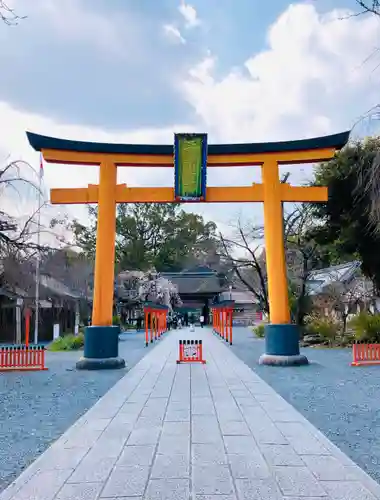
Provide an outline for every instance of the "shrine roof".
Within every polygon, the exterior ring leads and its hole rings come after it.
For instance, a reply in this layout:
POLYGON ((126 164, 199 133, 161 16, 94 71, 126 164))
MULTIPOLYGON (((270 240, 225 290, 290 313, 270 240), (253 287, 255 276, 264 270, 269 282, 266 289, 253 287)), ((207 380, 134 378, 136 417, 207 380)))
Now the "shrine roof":
MULTIPOLYGON (((31 132, 27 132, 27 137, 30 144, 36 151, 46 150, 67 151, 108 154, 155 155, 162 156, 173 155, 174 145, 155 145, 133 144, 102 143, 70 140, 57 138, 36 134, 31 132)), ((299 151, 305 151, 331 148, 338 150, 345 146, 349 138, 350 131, 346 131, 341 133, 314 138, 290 141, 258 143, 220 144, 208 145, 208 155, 214 155, 254 154, 299 151)))
POLYGON ((196 273, 175 273, 165 272, 160 274, 177 286, 179 294, 184 294, 188 295, 192 294, 196 295, 209 294, 216 294, 226 289, 221 283, 216 274, 196 273))

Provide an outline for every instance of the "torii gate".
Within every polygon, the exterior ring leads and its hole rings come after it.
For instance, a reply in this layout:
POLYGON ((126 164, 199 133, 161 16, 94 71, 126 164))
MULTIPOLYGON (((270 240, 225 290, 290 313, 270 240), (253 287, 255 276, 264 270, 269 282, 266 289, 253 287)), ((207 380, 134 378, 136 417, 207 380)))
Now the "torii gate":
POLYGON ((282 202, 323 202, 328 200, 327 187, 296 187, 279 181, 279 164, 303 164, 330 160, 348 141, 349 132, 311 139, 283 142, 240 144, 207 145, 207 134, 175 134, 175 145, 138 145, 84 142, 53 138, 27 132, 28 140, 34 149, 41 152, 45 161, 55 163, 100 166, 100 184, 81 188, 51 190, 51 203, 56 204, 98 204, 98 214, 92 326, 86 329, 84 357, 77 364, 78 368, 92 369, 124 366, 124 361, 118 357, 118 327, 112 327, 116 214, 116 203, 153 203, 196 202, 217 203, 264 202, 264 228, 270 312, 270 324, 266 326, 266 348, 259 361, 268 364, 304 364, 308 362, 306 357, 300 355, 298 328, 290 322, 289 299, 284 244, 282 202), (117 184, 117 168, 121 166, 174 168, 175 187, 159 187, 155 188, 129 187, 125 184, 117 184), (262 184, 237 187, 206 187, 206 169, 216 167, 253 166, 261 166, 262 184))

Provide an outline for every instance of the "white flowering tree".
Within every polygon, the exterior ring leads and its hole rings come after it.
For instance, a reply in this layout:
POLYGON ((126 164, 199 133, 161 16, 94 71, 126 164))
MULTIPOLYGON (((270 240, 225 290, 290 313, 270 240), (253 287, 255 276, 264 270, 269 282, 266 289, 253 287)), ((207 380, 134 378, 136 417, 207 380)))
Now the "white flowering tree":
POLYGON ((177 287, 169 280, 161 276, 154 270, 151 270, 147 272, 137 271, 124 271, 119 274, 117 289, 120 296, 126 295, 131 298, 143 302, 151 302, 167 306, 170 311, 182 304, 177 287))

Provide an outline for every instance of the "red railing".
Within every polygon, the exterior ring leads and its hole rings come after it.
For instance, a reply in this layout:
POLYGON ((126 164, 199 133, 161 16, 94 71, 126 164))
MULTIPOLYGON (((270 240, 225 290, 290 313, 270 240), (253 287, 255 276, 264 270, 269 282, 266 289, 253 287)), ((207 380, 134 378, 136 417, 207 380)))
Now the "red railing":
POLYGON ((352 347, 353 360, 352 360, 351 366, 372 365, 380 365, 380 344, 367 344, 355 343, 352 347))
POLYGON ((233 329, 233 303, 230 301, 226 301, 226 305, 224 302, 219 304, 212 307, 213 321, 213 328, 214 332, 218 335, 224 340, 232 345, 233 329))
POLYGON ((17 346, 0 347, 0 371, 33 371, 48 370, 45 366, 45 348, 42 346, 30 346, 23 345, 17 346))
POLYGON ((182 363, 196 363, 196 362, 204 364, 207 362, 203 358, 203 349, 202 340, 179 340, 179 359, 177 360, 177 364, 182 363))
POLYGON ((149 342, 152 343, 156 340, 159 340, 163 334, 167 331, 167 315, 168 309, 166 306, 154 305, 144 305, 145 323, 145 344, 147 348, 149 342))

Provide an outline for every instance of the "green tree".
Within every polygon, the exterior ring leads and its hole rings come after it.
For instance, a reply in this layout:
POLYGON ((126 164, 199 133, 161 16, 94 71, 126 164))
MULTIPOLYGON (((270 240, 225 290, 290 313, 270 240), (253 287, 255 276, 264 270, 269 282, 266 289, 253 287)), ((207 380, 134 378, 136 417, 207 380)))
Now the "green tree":
POLYGON ((318 204, 315 212, 320 222, 314 229, 310 231, 310 235, 322 246, 328 246, 332 263, 336 260, 360 259, 362 263, 362 272, 373 281, 376 288, 380 290, 380 261, 378 254, 380 247, 380 236, 374 216, 379 198, 375 196, 376 190, 376 176, 374 176, 374 166, 378 161, 378 153, 380 149, 380 138, 372 138, 365 141, 350 144, 341 151, 329 162, 318 165, 315 170, 316 184, 328 186, 329 190, 329 198, 327 204, 318 204))
MULTIPOLYGON (((120 204, 117 209, 116 232, 116 260, 120 269, 131 269, 144 271, 154 268, 158 271, 179 271, 186 265, 191 255, 200 261, 210 252, 215 251, 217 243, 215 222, 204 222, 204 218, 196 214, 186 212, 176 204, 120 204)), ((72 224, 76 245, 90 258, 94 258, 95 254, 97 209, 91 208, 89 213, 90 217, 90 226, 85 226, 75 221, 72 224)))

